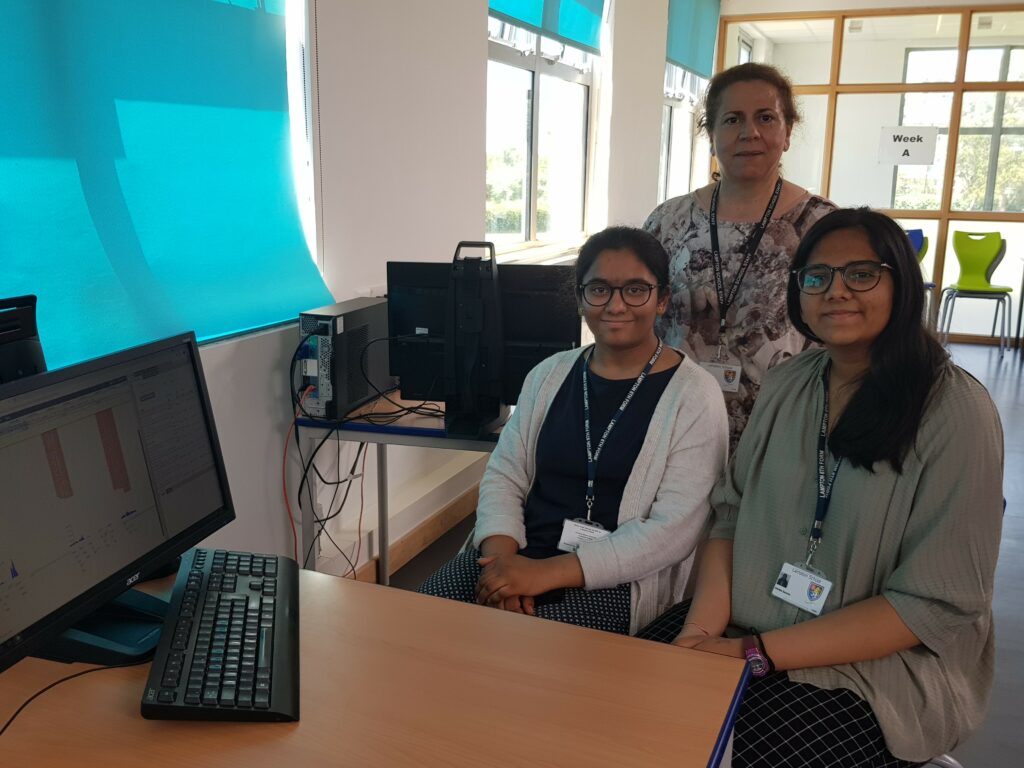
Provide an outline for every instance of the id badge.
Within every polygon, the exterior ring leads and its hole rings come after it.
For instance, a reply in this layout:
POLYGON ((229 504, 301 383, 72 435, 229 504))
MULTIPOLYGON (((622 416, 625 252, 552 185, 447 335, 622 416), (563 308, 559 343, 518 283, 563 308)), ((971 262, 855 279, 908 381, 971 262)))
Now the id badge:
POLYGON ((598 541, 608 536, 611 533, 599 524, 582 518, 564 520, 562 533, 557 548, 562 551, 571 553, 576 551, 581 545, 594 541, 598 541))
POLYGON ((819 616, 833 584, 819 572, 809 569, 804 565, 796 565, 784 562, 772 591, 773 596, 810 613, 819 616))
POLYGON ((701 362, 700 366, 710 373, 718 383, 722 391, 727 392, 734 393, 738 391, 740 383, 740 365, 729 360, 721 362, 715 361, 701 362))

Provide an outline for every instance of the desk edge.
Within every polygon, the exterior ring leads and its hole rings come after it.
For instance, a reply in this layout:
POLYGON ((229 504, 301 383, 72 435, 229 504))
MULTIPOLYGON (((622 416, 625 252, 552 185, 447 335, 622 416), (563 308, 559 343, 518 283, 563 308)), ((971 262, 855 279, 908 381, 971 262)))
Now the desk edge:
POLYGON ((744 664, 744 670, 738 683, 731 703, 708 762, 708 768, 719 768, 721 761, 723 757, 738 714, 738 710, 742 703, 744 694, 751 675, 749 665, 744 664))

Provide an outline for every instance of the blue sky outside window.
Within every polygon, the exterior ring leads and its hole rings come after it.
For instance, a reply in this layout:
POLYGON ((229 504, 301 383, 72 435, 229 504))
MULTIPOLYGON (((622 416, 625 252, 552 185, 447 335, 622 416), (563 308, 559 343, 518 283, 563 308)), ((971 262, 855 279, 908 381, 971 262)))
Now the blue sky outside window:
POLYGON ((295 318, 300 311, 333 301, 306 247, 293 188, 285 62, 285 22, 282 2, 243 4, 207 0, 78 2, 74 1, 5 0, 0 39, 6 65, 0 73, 0 92, 5 114, 0 123, 0 296, 38 293, 40 329, 48 364, 54 367, 192 328, 204 339, 295 318))
POLYGON ((599 53, 600 30, 605 0, 490 0, 489 8, 492 15, 569 44, 595 53, 599 53))

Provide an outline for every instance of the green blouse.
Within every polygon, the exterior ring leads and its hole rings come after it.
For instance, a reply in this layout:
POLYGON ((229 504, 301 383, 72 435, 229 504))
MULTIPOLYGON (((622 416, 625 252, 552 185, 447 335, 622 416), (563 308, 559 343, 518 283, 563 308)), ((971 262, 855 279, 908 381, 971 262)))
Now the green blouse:
MULTIPOLYGON (((834 583, 821 614, 882 594, 922 644, 874 661, 789 671, 789 679, 826 689, 849 688, 867 701, 878 719, 890 751, 904 760, 923 761, 956 747, 983 719, 993 678, 994 642, 991 602, 1002 520, 1003 439, 999 416, 985 388, 964 371, 950 363, 933 395, 900 475, 887 463, 877 463, 873 473, 845 462, 839 472, 814 563, 834 583)), ((815 618, 770 594, 783 562, 803 563, 817 497, 817 439, 823 408, 821 377, 829 354, 814 348, 774 368, 768 375, 731 464, 711 495, 716 520, 710 538, 733 539, 732 623, 764 632, 815 618)))

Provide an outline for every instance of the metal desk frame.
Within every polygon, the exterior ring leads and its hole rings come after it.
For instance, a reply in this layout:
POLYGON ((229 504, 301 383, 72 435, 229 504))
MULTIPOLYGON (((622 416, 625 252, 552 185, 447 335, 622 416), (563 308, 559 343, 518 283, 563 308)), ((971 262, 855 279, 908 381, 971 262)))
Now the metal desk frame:
MULTIPOLYGON (((295 425, 306 429, 314 442, 323 438, 323 430, 331 430, 338 441, 370 443, 376 444, 378 509, 378 558, 377 583, 388 586, 390 580, 388 519, 389 511, 388 495, 387 446, 393 445, 481 452, 490 453, 498 442, 496 433, 489 439, 476 439, 448 437, 443 427, 438 427, 435 420, 420 416, 405 416, 390 425, 378 425, 356 421, 335 422, 300 418, 295 425)), ((316 539, 314 510, 303 506, 301 515, 300 552, 304 553, 309 544, 316 539)), ((312 569, 316 570, 316 561, 320 548, 318 542, 311 553, 312 569)), ((355 413, 365 410, 370 406, 364 406, 355 413)))

